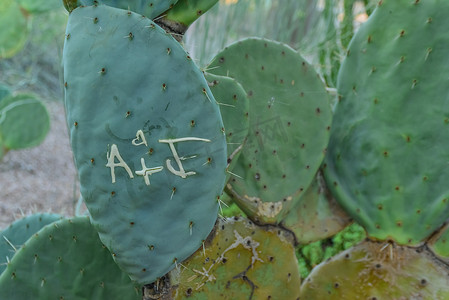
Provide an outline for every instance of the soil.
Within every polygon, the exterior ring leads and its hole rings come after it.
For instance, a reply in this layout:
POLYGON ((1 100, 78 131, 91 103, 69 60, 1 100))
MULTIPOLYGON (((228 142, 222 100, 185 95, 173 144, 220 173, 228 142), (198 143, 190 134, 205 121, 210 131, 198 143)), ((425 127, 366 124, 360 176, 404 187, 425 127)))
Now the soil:
POLYGON ((9 151, 0 162, 0 229, 8 226, 11 222, 25 214, 36 212, 50 212, 70 216, 74 215, 75 207, 79 197, 79 189, 70 145, 63 106, 62 102, 46 102, 46 105, 51 117, 51 128, 43 143, 36 147, 28 149, 9 151))

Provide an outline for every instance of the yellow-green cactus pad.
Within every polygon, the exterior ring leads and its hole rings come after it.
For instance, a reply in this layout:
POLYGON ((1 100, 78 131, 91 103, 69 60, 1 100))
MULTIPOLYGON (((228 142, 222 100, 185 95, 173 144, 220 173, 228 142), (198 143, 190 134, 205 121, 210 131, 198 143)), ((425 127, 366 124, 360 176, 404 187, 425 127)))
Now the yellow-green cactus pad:
POLYGON ((259 227, 247 219, 238 218, 217 222, 215 234, 205 242, 204 248, 200 249, 186 261, 170 274, 173 287, 172 292, 173 299, 194 299, 198 300, 219 299, 239 300, 258 299, 297 299, 299 293, 300 279, 294 248, 292 244, 291 236, 284 231, 276 228, 259 227))
POLYGON ((411 248, 390 243, 382 243, 366 241, 345 251, 315 267, 310 275, 304 281, 301 287, 300 300, 353 300, 357 299, 380 300, 405 299, 444 300, 449 299, 449 267, 438 260, 427 250, 423 248, 411 248))

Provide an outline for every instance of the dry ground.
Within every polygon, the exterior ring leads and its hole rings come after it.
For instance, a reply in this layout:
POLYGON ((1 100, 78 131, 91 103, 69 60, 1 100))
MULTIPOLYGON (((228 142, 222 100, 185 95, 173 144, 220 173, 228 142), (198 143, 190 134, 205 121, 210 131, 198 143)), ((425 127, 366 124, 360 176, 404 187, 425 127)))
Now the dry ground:
POLYGON ((51 116, 51 129, 44 142, 37 147, 29 149, 12 151, 8 152, 0 163, 0 229, 5 227, 23 213, 27 214, 31 212, 53 212, 69 216, 74 214, 74 208, 79 195, 79 190, 76 178, 76 172, 73 161, 68 135, 63 106, 61 102, 47 102, 46 104, 51 116))

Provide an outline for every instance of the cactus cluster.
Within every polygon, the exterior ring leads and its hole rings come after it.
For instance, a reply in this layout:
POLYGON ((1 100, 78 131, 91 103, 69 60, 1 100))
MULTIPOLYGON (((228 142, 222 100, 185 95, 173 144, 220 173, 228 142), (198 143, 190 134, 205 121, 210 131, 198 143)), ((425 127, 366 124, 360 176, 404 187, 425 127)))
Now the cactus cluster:
MULTIPOLYGON (((64 86, 68 128, 83 195, 91 217, 62 220, 44 227, 18 250, 0 277, 0 297, 22 300, 33 295, 39 299, 81 297, 135 299, 420 299, 444 300, 449 298, 448 236, 449 192, 445 185, 449 115, 447 104, 449 64, 444 57, 449 44, 447 34, 449 3, 437 0, 419 1, 379 0, 376 10, 354 36, 338 74, 338 101, 332 114, 329 94, 323 81, 299 53, 286 45, 265 39, 249 38, 225 47, 208 65, 209 74, 201 71, 173 36, 151 20, 164 11, 164 19, 187 26, 215 1, 64 1, 70 13, 64 49, 64 86), (240 208, 246 216, 217 220, 217 211, 225 205, 240 208), (70 282, 58 281, 62 270, 72 275, 70 282), (307 269, 299 272, 296 254, 307 269), (79 254, 93 251, 93 259, 79 254), (154 13, 145 12, 158 6, 154 13), (48 289, 50 284, 61 288, 48 289)), ((7 97, 0 101, 0 107, 8 104, 7 97)))

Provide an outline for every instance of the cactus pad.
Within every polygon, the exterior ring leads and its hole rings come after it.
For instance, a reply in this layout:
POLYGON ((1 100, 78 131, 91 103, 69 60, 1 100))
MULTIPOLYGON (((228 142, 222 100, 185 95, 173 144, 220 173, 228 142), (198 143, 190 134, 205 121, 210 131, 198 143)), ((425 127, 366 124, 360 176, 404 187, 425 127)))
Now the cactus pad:
POLYGON ((208 82, 212 92, 219 105, 226 133, 228 160, 227 175, 226 182, 228 181, 234 167, 237 162, 241 152, 241 150, 248 134, 249 126, 249 118, 248 114, 249 108, 249 102, 244 90, 238 82, 231 78, 223 76, 218 76, 210 74, 206 74, 205 77, 208 82))
POLYGON ((449 225, 447 224, 442 228, 441 228, 439 233, 434 236, 428 243, 429 248, 438 256, 442 259, 448 262, 449 262, 449 225))
POLYGON ((23 48, 28 36, 28 23, 27 19, 22 12, 16 0, 2 0, 0 3, 0 28, 2 28, 0 31, 0 58, 8 58, 13 56, 23 48))
POLYGON ((0 277, 0 298, 13 300, 32 299, 44 300, 51 299, 112 299, 135 300, 142 299, 140 288, 133 283, 126 274, 121 271, 115 263, 110 253, 99 239, 97 233, 86 216, 72 219, 66 219, 48 225, 32 236, 16 254, 0 277))
POLYGON ((417 245, 422 242, 445 221, 449 213, 449 189, 446 183, 449 174, 449 170, 446 166, 449 135, 449 107, 446 103, 449 90, 446 79, 449 75, 449 62, 446 58, 449 45, 449 38, 444 29, 449 27, 448 11, 449 1, 404 1, 386 0, 380 2, 374 12, 355 35, 349 47, 348 55, 342 65, 338 79, 339 102, 336 109, 326 161, 325 176, 332 193, 344 208, 360 225, 364 226, 370 236, 382 240, 392 239, 400 244, 417 245))
POLYGON ((229 46, 216 56, 208 67, 211 72, 218 75, 225 75, 236 79, 243 87, 247 93, 250 104, 249 112, 250 126, 248 138, 233 172, 237 175, 231 177, 228 188, 243 211, 254 220, 265 223, 278 223, 294 205, 292 200, 303 194, 312 181, 322 161, 328 140, 331 120, 331 111, 325 86, 313 69, 298 53, 286 45, 262 39, 246 39, 229 46))
POLYGON ((149 19, 125 10, 100 5, 78 8, 70 13, 63 56, 64 63, 65 101, 71 143, 80 177, 81 192, 103 243, 114 253, 116 262, 138 283, 149 284, 165 274, 200 247, 214 226, 217 215, 219 198, 224 186, 226 162, 226 143, 223 125, 217 104, 202 73, 183 49, 173 38, 149 19))
POLYGON ((171 8, 179 0, 63 0, 63 3, 67 11, 72 12, 76 8, 80 6, 89 6, 97 4, 102 4, 117 8, 128 10, 145 16, 151 19, 155 18, 165 11, 171 8))
POLYGON ((0 145, 7 149, 20 149, 35 146, 41 143, 48 133, 50 126, 50 120, 48 112, 44 104, 33 95, 25 94, 19 94, 17 95, 3 98, 0 103, 0 145))
POLYGON ((351 222, 351 218, 346 214, 329 192, 323 178, 321 171, 318 171, 316 177, 303 196, 297 201, 296 205, 281 222, 282 226, 294 233, 297 243, 306 244, 327 238, 334 235, 345 228, 351 222))
POLYGON ((62 218, 59 214, 42 213, 30 215, 15 221, 7 228, 0 233, 0 275, 6 267, 8 261, 11 260, 17 250, 34 234, 46 225, 54 222, 62 218))
POLYGON ((219 0, 179 0, 179 2, 174 5, 171 9, 167 11, 165 18, 173 22, 179 23, 185 26, 189 26, 190 25, 208 10, 214 6, 219 0))
POLYGON ((204 249, 200 249, 190 258, 181 265, 176 275, 175 270, 170 273, 172 282, 176 285, 172 294, 174 299, 296 299, 299 293, 300 279, 290 234, 275 228, 271 229, 259 227, 246 219, 236 218, 217 223, 215 235, 206 242, 204 249))
POLYGON ((303 282, 300 299, 315 300, 324 299, 328 300, 379 299, 421 299, 442 300, 449 299, 449 287, 448 266, 437 260, 428 250, 412 248, 388 243, 385 244, 367 241, 345 251, 317 266, 303 282))

